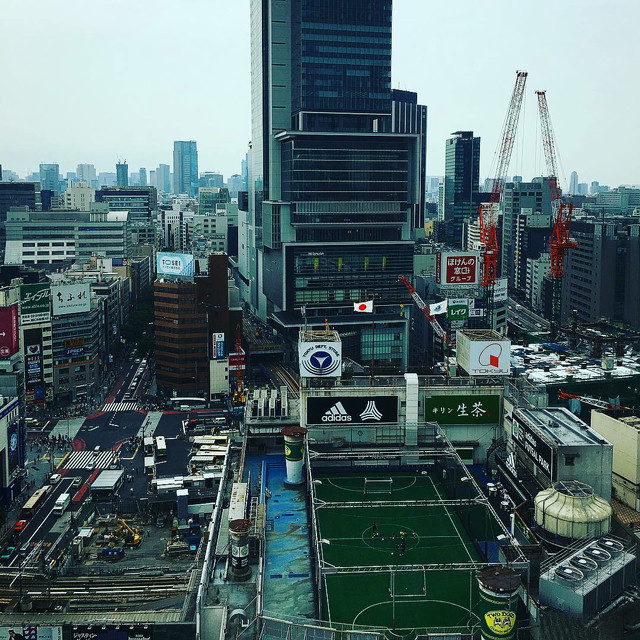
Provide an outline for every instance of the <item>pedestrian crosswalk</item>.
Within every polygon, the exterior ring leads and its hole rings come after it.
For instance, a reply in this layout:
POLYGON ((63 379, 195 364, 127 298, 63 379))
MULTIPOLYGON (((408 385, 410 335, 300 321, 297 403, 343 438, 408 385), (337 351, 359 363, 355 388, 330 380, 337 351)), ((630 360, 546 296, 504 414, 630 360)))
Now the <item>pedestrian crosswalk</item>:
POLYGON ((84 451, 73 451, 64 462, 61 468, 68 469, 104 469, 109 467, 113 463, 117 453, 113 451, 102 451, 97 453, 92 450, 86 450, 84 451))
POLYGON ((113 402, 111 403, 106 403, 102 408, 102 412, 112 412, 135 411, 138 409, 138 404, 135 402, 113 402))

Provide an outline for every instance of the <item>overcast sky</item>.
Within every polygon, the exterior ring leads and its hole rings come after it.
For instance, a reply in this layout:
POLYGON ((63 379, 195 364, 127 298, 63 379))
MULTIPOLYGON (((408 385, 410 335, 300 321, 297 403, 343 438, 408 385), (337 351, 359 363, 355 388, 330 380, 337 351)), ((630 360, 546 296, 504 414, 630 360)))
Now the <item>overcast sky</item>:
MULTIPOLYGON (((24 176, 43 162, 58 162, 63 174, 82 162, 95 163, 97 171, 114 171, 117 159, 127 159, 131 171, 172 163, 173 139, 197 139, 200 171, 239 172, 250 134, 249 0, 0 0, 0 165, 24 176)), ((613 185, 640 183, 639 64, 640 0, 394 0, 393 86, 418 92, 420 102, 429 106, 427 174, 438 175, 444 171, 444 141, 452 131, 470 129, 482 138, 481 180, 490 175, 494 153, 518 68, 530 72, 520 130, 509 173, 529 177, 545 174, 534 90, 545 88, 564 174, 577 170, 580 181, 613 185)))

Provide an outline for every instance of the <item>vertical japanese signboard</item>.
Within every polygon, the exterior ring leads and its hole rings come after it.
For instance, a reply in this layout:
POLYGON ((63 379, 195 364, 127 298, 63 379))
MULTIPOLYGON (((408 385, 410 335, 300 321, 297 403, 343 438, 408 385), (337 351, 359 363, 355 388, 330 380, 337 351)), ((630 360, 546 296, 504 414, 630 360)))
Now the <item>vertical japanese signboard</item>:
POLYGON ((18 320, 18 304, 13 304, 12 306, 0 307, 0 359, 8 358, 17 353, 19 349, 18 320))
POLYGON ((37 323, 50 321, 51 317, 50 306, 50 287, 48 283, 39 283, 37 284, 20 285, 20 316, 22 326, 37 323))
POLYGON ((39 403, 44 401, 45 395, 43 352, 42 328, 24 329, 25 372, 25 380, 26 398, 27 402, 32 402, 39 403))
POLYGON ((436 263, 436 282, 445 285, 457 285, 461 284, 470 285, 477 283, 479 274, 479 257, 477 253, 445 252, 438 252, 436 263))

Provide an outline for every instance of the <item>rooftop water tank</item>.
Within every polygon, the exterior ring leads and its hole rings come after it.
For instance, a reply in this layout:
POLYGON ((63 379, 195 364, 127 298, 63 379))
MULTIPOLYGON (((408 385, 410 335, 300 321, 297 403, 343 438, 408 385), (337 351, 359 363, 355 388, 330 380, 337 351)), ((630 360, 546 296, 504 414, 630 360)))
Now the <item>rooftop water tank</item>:
POLYGON ((610 532, 612 508, 605 500, 594 494, 593 488, 586 484, 578 481, 557 481, 551 488, 539 492, 534 500, 535 508, 535 520, 538 525, 552 534, 572 539, 579 539, 603 536, 610 532))

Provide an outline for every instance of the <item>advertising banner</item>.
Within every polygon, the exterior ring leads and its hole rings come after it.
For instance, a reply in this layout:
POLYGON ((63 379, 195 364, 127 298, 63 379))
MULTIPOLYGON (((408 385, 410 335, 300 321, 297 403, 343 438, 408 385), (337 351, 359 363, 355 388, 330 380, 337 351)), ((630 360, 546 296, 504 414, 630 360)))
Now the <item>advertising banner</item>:
POLYGON ((16 421, 9 429, 7 433, 8 445, 8 450, 9 474, 19 465, 19 439, 18 424, 16 421))
POLYGON ((450 320, 464 320, 468 317, 469 303, 468 298, 448 298, 447 315, 450 320))
POLYGON ((42 328, 24 329, 25 370, 25 384, 27 400, 31 402, 38 402, 44 400, 44 382, 43 361, 42 328))
POLYGON ((495 282, 493 293, 494 301, 498 302, 507 300, 508 293, 507 286, 508 278, 498 278, 495 282))
POLYGON ((20 317, 22 326, 42 322, 47 322, 51 320, 50 305, 50 287, 48 283, 40 283, 36 284, 20 285, 20 317))
POLYGON ((23 625, 5 626, 0 627, 0 640, 63 640, 62 626, 44 626, 33 624, 21 624, 23 625))
POLYGON ((512 436, 514 441, 525 454, 533 461, 535 465, 553 481, 555 478, 554 452, 551 446, 548 444, 530 428, 514 416, 512 423, 512 436))
POLYGON ((299 342, 299 355, 300 375, 303 377, 340 377, 341 373, 342 347, 342 342, 299 342))
POLYGON ((438 395, 425 398, 425 420, 436 422, 443 425, 476 425, 496 424, 500 422, 500 395, 438 395))
POLYGON ((59 316, 90 311, 90 283, 77 283, 52 286, 51 292, 53 312, 53 316, 59 316))
POLYGON ((134 626, 124 625, 115 627, 111 626, 74 625, 71 636, 65 632, 65 640, 70 637, 70 640, 153 640, 153 630, 152 626, 134 626))
POLYGON ((341 426, 383 424, 395 424, 398 420, 398 396, 383 396, 377 395, 360 397, 348 396, 318 397, 312 396, 307 398, 307 425, 329 426, 334 425, 341 426))
POLYGON ((478 283, 479 269, 479 257, 477 253, 461 252, 439 252, 436 261, 436 282, 443 285, 474 284, 478 283))
POLYGON ((510 348, 511 344, 509 340, 478 340, 472 339, 463 332, 457 332, 457 357, 459 366, 470 376, 495 376, 510 375, 510 348))
POLYGON ((224 358, 226 354, 225 345, 225 333, 215 333, 212 335, 213 357, 215 359, 219 359, 224 358))
POLYGON ((8 358, 18 352, 19 348, 18 317, 18 305, 14 304, 6 307, 0 307, 0 358, 8 358))
POLYGON ((195 273, 195 268, 194 257, 192 254, 170 253, 161 253, 157 253, 157 275, 175 276, 182 277, 193 277, 195 273))

